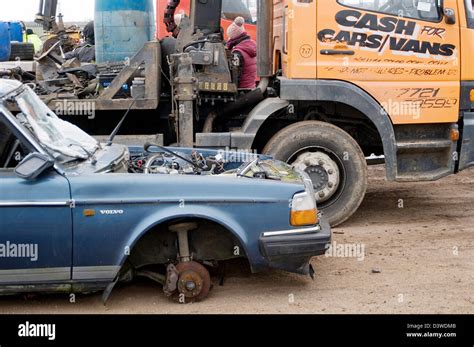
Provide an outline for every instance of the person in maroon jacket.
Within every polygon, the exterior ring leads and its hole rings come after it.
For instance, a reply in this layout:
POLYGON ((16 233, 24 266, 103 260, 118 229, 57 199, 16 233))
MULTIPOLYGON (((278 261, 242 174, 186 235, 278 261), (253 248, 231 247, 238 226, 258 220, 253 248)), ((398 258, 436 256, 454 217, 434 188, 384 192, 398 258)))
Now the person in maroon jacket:
POLYGON ((237 63, 240 68, 239 71, 239 81, 238 85, 239 89, 253 89, 256 87, 257 73, 257 46, 255 41, 246 33, 244 25, 245 21, 243 17, 237 17, 234 21, 228 28, 227 33, 229 40, 227 43, 227 48, 233 53, 235 58, 238 59, 237 63))

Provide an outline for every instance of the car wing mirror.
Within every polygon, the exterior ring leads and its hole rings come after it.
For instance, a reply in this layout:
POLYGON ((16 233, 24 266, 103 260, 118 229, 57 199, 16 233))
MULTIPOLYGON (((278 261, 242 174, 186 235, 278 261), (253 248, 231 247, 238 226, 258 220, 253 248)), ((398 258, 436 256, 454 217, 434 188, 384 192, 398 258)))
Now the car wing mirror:
POLYGON ((54 161, 48 156, 44 154, 38 153, 31 153, 22 160, 20 164, 15 168, 15 172, 18 177, 28 180, 34 180, 38 177, 43 173, 51 169, 54 165, 54 161))

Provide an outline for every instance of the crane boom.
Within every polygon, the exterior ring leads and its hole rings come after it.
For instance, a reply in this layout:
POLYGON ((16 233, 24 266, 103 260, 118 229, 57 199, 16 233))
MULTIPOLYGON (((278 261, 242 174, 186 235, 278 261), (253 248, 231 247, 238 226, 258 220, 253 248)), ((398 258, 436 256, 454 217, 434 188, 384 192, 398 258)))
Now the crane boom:
MULTIPOLYGON (((191 9, 190 14, 192 26, 195 30, 199 30, 205 34, 212 34, 220 32, 221 24, 222 4, 222 0, 197 1, 193 0, 191 3, 191 9)), ((168 32, 177 37, 179 33, 179 28, 175 21, 175 15, 177 7, 180 5, 181 0, 168 0, 168 1, 164 15, 164 23, 168 32)))
POLYGON ((53 29, 55 24, 57 11, 58 0, 40 0, 38 13, 36 15, 35 22, 43 25, 43 27, 47 32, 53 29))

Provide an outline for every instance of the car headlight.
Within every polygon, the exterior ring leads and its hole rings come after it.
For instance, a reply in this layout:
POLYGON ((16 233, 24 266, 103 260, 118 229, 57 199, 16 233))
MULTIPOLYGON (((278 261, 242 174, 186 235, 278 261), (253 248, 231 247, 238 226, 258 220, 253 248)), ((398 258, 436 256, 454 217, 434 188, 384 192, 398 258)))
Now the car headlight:
POLYGON ((312 194, 306 191, 307 192, 297 194, 292 198, 291 215, 290 224, 293 226, 305 226, 314 225, 318 223, 318 214, 314 197, 312 194))

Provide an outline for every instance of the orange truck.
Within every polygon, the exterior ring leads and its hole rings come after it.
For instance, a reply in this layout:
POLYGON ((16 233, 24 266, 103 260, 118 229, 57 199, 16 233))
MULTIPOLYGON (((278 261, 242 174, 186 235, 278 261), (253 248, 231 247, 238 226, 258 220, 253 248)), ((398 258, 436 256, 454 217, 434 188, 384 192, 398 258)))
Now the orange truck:
POLYGON ((271 115, 263 125, 258 136, 265 135, 263 151, 283 160, 289 161, 310 173, 314 172, 326 185, 319 189, 319 204, 329 213, 333 226, 345 220, 359 207, 367 187, 366 157, 375 154, 384 156, 388 179, 402 182, 436 180, 474 165, 474 66, 472 58, 474 54, 474 0, 314 0, 304 1, 285 1, 284 29, 274 31, 277 38, 280 31, 282 72, 280 97, 296 106, 293 117, 284 117, 291 125, 271 115))
MULTIPOLYGON (((211 112, 204 125, 194 125, 194 135, 179 143, 183 145, 253 149, 289 163, 306 172, 312 179, 319 208, 325 213, 333 226, 346 221, 360 206, 367 189, 367 158, 373 155, 384 160, 388 180, 404 182, 437 180, 474 165, 474 0, 259 0, 257 37, 259 49, 258 66, 260 81, 259 87, 264 93, 263 99, 254 106, 250 101, 247 108, 227 112, 214 124, 215 112, 211 112)), ((190 2, 182 1, 182 10, 186 12, 190 2)), ((158 16, 164 3, 158 1, 158 16)), ((186 123, 178 114, 178 122, 186 123)), ((229 25, 223 18, 222 26, 229 25)))

